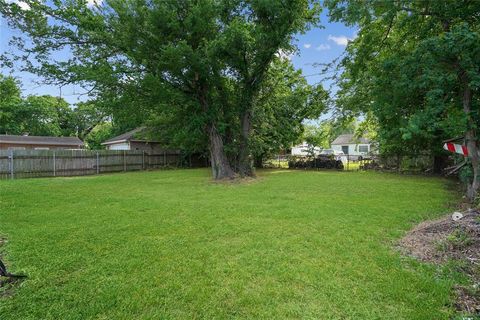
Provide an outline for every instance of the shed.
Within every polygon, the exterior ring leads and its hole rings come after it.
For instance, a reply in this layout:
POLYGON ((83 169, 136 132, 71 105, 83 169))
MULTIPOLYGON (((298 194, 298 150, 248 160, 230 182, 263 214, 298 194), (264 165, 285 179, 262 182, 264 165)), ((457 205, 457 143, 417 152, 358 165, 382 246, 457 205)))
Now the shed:
MULTIPOLYGON (((152 140, 147 138, 146 131, 147 129, 144 127, 140 127, 135 129, 114 137, 107 140, 102 143, 108 150, 132 150, 143 151, 150 154, 157 154, 162 153, 169 150, 164 149, 159 141, 152 140)), ((172 153, 172 149, 168 152, 172 153)))

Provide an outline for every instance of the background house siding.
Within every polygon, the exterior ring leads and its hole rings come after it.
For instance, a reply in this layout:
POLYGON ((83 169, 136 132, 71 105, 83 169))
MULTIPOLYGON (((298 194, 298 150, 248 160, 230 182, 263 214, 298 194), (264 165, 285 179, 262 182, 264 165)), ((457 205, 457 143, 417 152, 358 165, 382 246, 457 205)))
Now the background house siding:
POLYGON ((370 152, 370 148, 369 144, 346 144, 342 145, 332 144, 331 147, 334 150, 338 151, 342 151, 342 146, 348 146, 348 154, 351 155, 360 155, 367 154, 364 152, 360 152, 359 149, 360 146, 365 146, 368 148, 368 152, 366 153, 370 152))
POLYGON ((130 150, 130 144, 128 142, 125 142, 121 143, 117 143, 109 145, 108 144, 106 148, 109 150, 130 150))

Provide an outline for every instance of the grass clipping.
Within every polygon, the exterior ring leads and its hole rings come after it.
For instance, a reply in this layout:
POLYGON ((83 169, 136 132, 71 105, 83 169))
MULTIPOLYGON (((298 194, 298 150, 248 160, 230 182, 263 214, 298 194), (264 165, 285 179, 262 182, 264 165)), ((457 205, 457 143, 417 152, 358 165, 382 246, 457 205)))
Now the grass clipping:
POLYGON ((470 314, 480 314, 480 211, 472 210, 463 213, 463 217, 455 222, 450 215, 440 219, 421 223, 408 233, 400 242, 400 247, 403 253, 414 257, 420 260, 437 264, 441 264, 453 261, 458 262, 462 270, 470 280, 468 286, 456 286, 456 308, 461 312, 466 312, 470 314))

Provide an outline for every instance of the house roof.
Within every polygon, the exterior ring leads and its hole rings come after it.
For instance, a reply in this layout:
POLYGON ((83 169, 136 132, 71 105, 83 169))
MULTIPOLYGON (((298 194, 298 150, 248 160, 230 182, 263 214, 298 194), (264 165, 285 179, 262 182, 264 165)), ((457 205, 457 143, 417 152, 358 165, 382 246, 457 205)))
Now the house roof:
POLYGON ((117 136, 109 139, 100 144, 105 145, 106 145, 125 142, 132 141, 137 141, 154 142, 156 141, 151 141, 145 138, 145 135, 146 127, 139 127, 137 128, 117 136))
POLYGON ((39 145, 50 145, 73 146, 82 146, 85 144, 77 137, 63 137, 41 136, 32 136, 10 135, 0 135, 0 143, 18 144, 39 145))
POLYGON ((342 134, 337 137, 331 144, 334 145, 357 144, 368 144, 370 143, 370 139, 362 137, 358 138, 353 135, 355 134, 342 134))

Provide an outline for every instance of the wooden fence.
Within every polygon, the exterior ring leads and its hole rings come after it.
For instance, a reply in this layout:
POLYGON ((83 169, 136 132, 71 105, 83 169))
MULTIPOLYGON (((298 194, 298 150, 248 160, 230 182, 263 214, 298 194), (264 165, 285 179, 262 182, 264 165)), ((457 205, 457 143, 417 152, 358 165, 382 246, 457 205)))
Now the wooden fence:
POLYGON ((94 151, 90 150, 0 150, 0 179, 10 179, 40 177, 89 175, 112 172, 143 170, 159 168, 170 166, 178 167, 185 164, 182 155, 177 152, 165 152, 157 154, 150 154, 140 151, 127 151, 105 150, 94 151))

